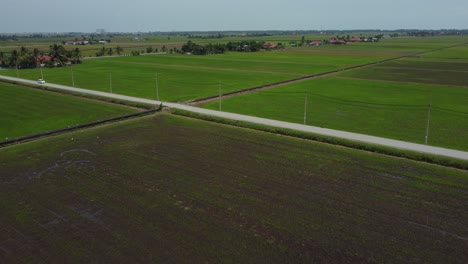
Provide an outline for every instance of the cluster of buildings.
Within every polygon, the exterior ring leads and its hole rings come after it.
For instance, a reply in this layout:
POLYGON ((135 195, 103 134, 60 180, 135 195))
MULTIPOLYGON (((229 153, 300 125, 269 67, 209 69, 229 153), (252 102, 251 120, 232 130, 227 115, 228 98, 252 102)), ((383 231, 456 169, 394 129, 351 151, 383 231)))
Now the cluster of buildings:
POLYGON ((351 38, 344 39, 336 38, 330 38, 327 42, 323 41, 313 41, 307 44, 310 46, 321 46, 328 43, 328 44, 343 45, 348 44, 346 43, 361 42, 376 42, 380 39, 374 37, 370 38, 351 37, 351 38))
MULTIPOLYGON (((54 66, 58 66, 59 65, 59 61, 48 55, 39 55, 35 57, 36 67, 43 67, 50 64, 54 66)), ((66 58, 64 62, 66 64, 68 64, 72 63, 72 59, 68 58, 66 58)))
POLYGON ((90 43, 89 41, 85 40, 82 40, 78 41, 70 41, 65 43, 65 45, 89 45, 90 43))
MULTIPOLYGON (((306 44, 310 46, 320 46, 328 44, 337 45, 346 45, 347 43, 366 42, 378 42, 380 38, 374 37, 367 37, 369 38, 363 37, 350 37, 348 36, 347 38, 343 37, 342 38, 334 37, 327 40, 317 40, 304 43, 301 43, 291 42, 287 45, 292 46, 299 46, 306 45, 306 44)), ((270 43, 272 42, 268 42, 263 44, 263 48, 266 49, 273 49, 280 48, 278 44, 270 43)))
MULTIPOLYGON (((92 43, 90 41, 86 40, 76 40, 78 41, 73 41, 65 42, 65 45, 91 45, 92 43)), ((108 43, 108 41, 102 40, 98 41, 93 41, 93 45, 95 43, 104 44, 108 43)))

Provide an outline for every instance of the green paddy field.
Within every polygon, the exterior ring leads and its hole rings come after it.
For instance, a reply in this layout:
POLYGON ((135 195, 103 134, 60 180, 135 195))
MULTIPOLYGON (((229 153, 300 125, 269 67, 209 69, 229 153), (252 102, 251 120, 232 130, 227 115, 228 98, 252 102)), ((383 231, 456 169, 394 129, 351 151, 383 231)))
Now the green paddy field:
MULTIPOLYGON (((222 101, 222 110, 298 123, 379 136, 420 143, 426 143, 426 135, 428 135, 427 144, 463 150, 468 150, 468 142, 464 135, 468 129, 468 60, 464 59, 468 54, 468 45, 461 46, 402 59, 344 72, 326 77, 292 84, 254 93, 228 98, 222 101)), ((211 109, 219 109, 219 101, 213 101, 202 106, 211 109)))
POLYGON ((158 82, 159 99, 166 101, 188 101, 218 94, 220 89, 224 93, 297 78, 309 75, 326 72, 400 56, 424 50, 418 46, 411 48, 404 47, 380 48, 376 45, 368 43, 366 47, 359 45, 351 45, 344 47, 313 47, 291 48, 281 51, 276 51, 249 53, 230 53, 219 55, 202 56, 186 55, 162 54, 141 56, 88 59, 81 65, 70 67, 47 69, 43 69, 42 76, 39 69, 25 70, 2 70, 0 74, 34 80, 43 77, 49 82, 77 87, 153 99, 157 98, 156 85, 156 78, 158 82))
MULTIPOLYGON (((172 102, 186 102, 202 98, 340 69, 431 50, 437 50, 424 54, 414 55, 398 60, 343 72, 325 77, 277 87, 264 91, 223 99, 222 110, 244 114, 391 138, 420 143, 426 143, 437 146, 468 150, 468 143, 463 135, 468 128, 468 45, 452 46, 468 42, 468 37, 394 38, 384 39, 377 43, 356 43, 340 46, 333 46, 288 48, 282 51, 270 51, 251 53, 233 53, 205 56, 162 54, 143 56, 86 59, 82 65, 42 70, 43 77, 48 82, 95 90, 172 102)), ((42 77, 39 69, 26 70, 1 70, 0 74, 34 80, 42 77)), ((201 106, 219 110, 219 102, 214 101, 201 106)))
POLYGON ((73 97, 66 95, 6 84, 0 82, 0 141, 58 129, 111 118, 137 112, 135 109, 73 97))

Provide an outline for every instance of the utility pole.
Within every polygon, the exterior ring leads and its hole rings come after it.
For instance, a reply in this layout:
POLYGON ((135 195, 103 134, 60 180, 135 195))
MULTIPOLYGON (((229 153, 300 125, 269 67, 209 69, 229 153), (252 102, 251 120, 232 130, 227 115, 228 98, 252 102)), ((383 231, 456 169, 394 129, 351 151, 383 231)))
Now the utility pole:
POLYGON ((44 66, 40 65, 41 79, 44 80, 43 73, 43 67, 44 66))
POLYGON ((110 71, 109 77, 110 75, 109 79, 110 77, 110 93, 114 93, 112 91, 112 75, 110 71))
POLYGON ((156 72, 156 97, 158 101, 160 101, 159 96, 158 81, 158 76, 156 72))
POLYGON ((306 125, 307 111, 307 107, 308 95, 306 91, 305 95, 305 99, 304 112, 304 125, 306 125))
POLYGON ((219 90, 218 88, 219 92, 219 111, 222 111, 222 108, 221 97, 222 99, 221 94, 221 81, 219 81, 219 90))
POLYGON ((75 87, 74 76, 73 69, 70 63, 71 74, 72 82, 72 87, 75 87))

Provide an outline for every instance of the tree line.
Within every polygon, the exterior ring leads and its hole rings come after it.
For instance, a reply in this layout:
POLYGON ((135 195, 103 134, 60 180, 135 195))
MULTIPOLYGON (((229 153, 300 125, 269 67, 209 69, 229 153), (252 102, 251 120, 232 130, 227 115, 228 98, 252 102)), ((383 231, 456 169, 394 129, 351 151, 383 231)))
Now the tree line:
MULTIPOLYGON (((205 45, 196 44, 190 40, 181 47, 180 53, 188 53, 196 55, 221 54, 225 53, 226 51, 247 52, 255 52, 259 51, 263 49, 269 49, 264 46, 265 42, 252 41, 245 41, 229 42, 225 44, 219 44, 221 43, 214 44, 210 43, 205 45)), ((276 48, 282 48, 283 46, 279 43, 276 48)))
POLYGON ((42 51, 36 48, 32 49, 29 49, 23 46, 18 50, 14 50, 10 53, 0 52, 0 66, 5 67, 22 69, 29 68, 35 68, 39 66, 54 67, 58 67, 63 66, 67 63, 76 64, 81 64, 82 54, 79 48, 76 48, 72 50, 67 50, 61 45, 53 44, 55 45, 50 45, 48 51, 42 51))
POLYGON ((100 48, 96 54, 97 57, 108 55, 111 56, 116 53, 116 54, 121 55, 121 54, 124 50, 123 48, 119 46, 115 47, 115 49, 111 48, 105 48, 104 46, 100 48))

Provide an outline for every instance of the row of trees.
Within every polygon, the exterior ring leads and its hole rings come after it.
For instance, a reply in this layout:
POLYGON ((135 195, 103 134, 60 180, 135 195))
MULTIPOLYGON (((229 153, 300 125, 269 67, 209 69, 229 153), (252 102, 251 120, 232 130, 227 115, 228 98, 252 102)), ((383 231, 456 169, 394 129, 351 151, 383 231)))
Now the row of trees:
MULTIPOLYGON (((264 42, 251 41, 247 41, 229 42, 225 44, 212 44, 210 43, 206 45, 200 45, 193 42, 189 40, 189 41, 181 47, 180 53, 190 53, 196 55, 221 54, 227 51, 248 52, 254 52, 262 50, 260 49, 265 49, 264 42)), ((278 47, 282 47, 282 45, 278 45, 278 47)))
POLYGON ((0 41, 18 41, 18 37, 15 35, 0 35, 0 41))
POLYGON ((222 34, 219 33, 214 35, 213 34, 205 35, 195 35, 189 34, 188 36, 189 40, 191 38, 208 39, 220 39, 226 37, 222 34))
POLYGON ((248 52, 253 52, 260 51, 263 47, 264 42, 259 42, 255 41, 250 41, 229 42, 226 45, 226 49, 229 51, 248 52))
MULTIPOLYGON (((385 35, 381 34, 377 34, 379 35, 371 36, 360 36, 359 38, 363 40, 364 39, 373 39, 373 38, 377 40, 380 40, 385 35)), ((344 35, 342 36, 338 35, 334 38, 337 39, 347 41, 352 38, 353 38, 352 36, 348 35, 344 36, 344 35)))
POLYGON ((119 46, 118 45, 115 49, 111 48, 105 48, 104 46, 96 52, 96 56, 98 57, 107 55, 111 56, 115 53, 119 55, 123 52, 123 48, 119 46))
POLYGON ((184 53, 190 53, 196 55, 218 54, 220 54, 224 53, 226 49, 225 45, 219 44, 214 44, 202 45, 196 44, 193 42, 189 40, 188 42, 181 47, 181 52, 184 53))
POLYGON ((55 45, 50 45, 48 52, 43 52, 36 48, 32 49, 29 49, 25 47, 21 47, 20 50, 14 50, 8 54, 0 51, 0 63, 1 67, 20 68, 35 68, 40 64, 44 64, 49 67, 60 66, 64 65, 68 62, 75 64, 81 63, 82 55, 80 49, 76 48, 72 50, 67 50, 61 45, 53 44, 55 45))

